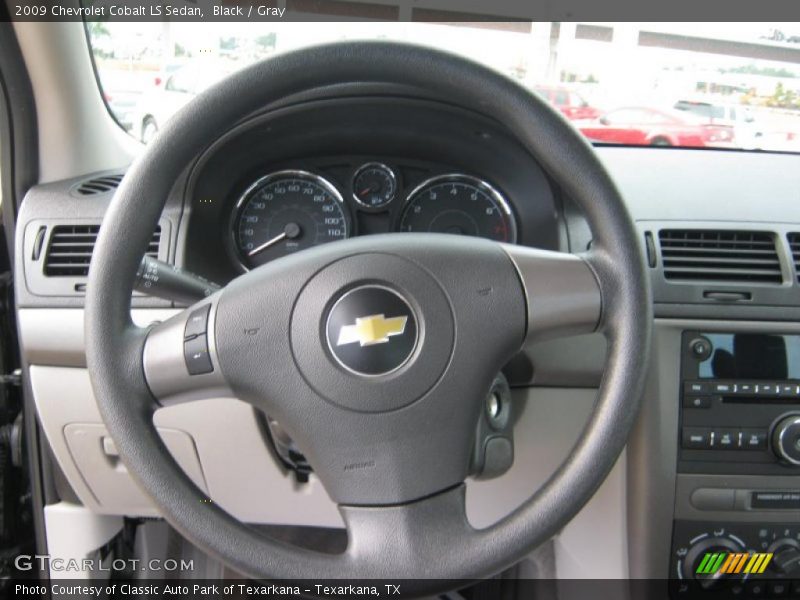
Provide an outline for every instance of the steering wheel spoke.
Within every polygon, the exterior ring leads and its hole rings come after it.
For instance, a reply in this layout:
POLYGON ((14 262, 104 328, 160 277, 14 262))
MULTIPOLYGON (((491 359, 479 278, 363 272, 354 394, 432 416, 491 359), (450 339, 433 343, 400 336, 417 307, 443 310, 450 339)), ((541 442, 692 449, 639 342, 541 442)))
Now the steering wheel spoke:
POLYGON ((148 388, 162 406, 211 398, 235 397, 222 374, 217 348, 215 329, 219 292, 195 304, 164 322, 157 324, 148 331, 143 350, 143 366, 148 388))
POLYGON ((592 332, 596 331, 601 323, 602 303, 601 287, 596 275, 588 262, 578 255, 556 252, 521 246, 504 245, 504 249, 516 267, 526 295, 528 320, 526 336, 526 343, 545 339, 592 332))
POLYGON ((475 535, 475 531, 466 518, 465 486, 460 484, 432 496, 409 503, 392 506, 339 506, 347 528, 349 540, 346 556, 352 561, 365 565, 370 577, 389 578, 396 576, 396 564, 413 565, 413 571, 418 579, 448 577, 436 569, 437 559, 443 548, 457 549, 465 547, 475 535))

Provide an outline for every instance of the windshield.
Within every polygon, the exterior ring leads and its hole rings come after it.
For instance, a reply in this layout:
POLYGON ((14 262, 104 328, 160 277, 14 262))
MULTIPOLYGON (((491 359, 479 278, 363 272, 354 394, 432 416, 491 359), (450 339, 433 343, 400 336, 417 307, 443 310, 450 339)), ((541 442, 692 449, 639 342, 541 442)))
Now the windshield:
POLYGON ((488 65, 539 94, 593 142, 609 144, 719 148, 800 152, 800 24, 736 23, 552 23, 537 22, 435 23, 393 22, 323 23, 195 23, 167 21, 160 23, 91 22, 87 26, 103 95, 114 117, 133 136, 146 144, 180 108, 211 84, 255 61, 304 46, 345 39, 388 39, 418 43, 451 51, 488 65))

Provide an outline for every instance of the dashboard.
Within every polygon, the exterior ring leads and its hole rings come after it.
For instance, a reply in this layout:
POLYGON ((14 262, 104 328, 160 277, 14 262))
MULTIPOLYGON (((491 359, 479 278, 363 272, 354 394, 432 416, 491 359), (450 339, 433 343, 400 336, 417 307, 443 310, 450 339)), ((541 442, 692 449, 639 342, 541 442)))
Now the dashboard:
POLYGON ((560 222, 555 189, 537 163, 515 142, 512 135, 487 118, 444 103, 412 99, 390 102, 384 98, 362 99, 351 98, 306 103, 255 118, 235 129, 201 156, 187 179, 186 267, 221 284, 237 274, 304 248, 355 236, 400 232, 432 232, 483 237, 501 242, 526 244, 549 249, 558 248, 560 222), (409 124, 423 122, 425 137, 409 135, 409 124))

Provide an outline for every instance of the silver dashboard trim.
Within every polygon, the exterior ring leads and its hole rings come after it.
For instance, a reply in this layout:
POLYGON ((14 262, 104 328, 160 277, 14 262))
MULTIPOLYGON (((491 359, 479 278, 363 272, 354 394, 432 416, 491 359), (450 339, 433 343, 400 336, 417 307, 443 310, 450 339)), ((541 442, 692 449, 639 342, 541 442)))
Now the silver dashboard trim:
POLYGON ((426 188, 432 185, 450 182, 462 182, 470 184, 487 193, 490 197, 506 215, 509 219, 511 238, 503 243, 516 244, 518 236, 517 223, 510 204, 499 190, 484 179, 462 173, 455 172, 433 176, 423 181, 412 189, 406 196, 400 213, 398 227, 402 224, 409 206, 417 195, 426 188))
POLYGON ((285 169, 271 172, 257 179, 247 187, 243 193, 239 196, 229 217, 228 234, 233 257, 237 265, 245 273, 252 269, 245 264, 238 246, 236 223, 242 211, 244 203, 257 189, 266 185, 279 178, 291 177, 308 180, 320 186, 334 198, 340 205, 345 221, 346 232, 344 238, 349 238, 352 233, 352 222, 342 195, 336 187, 330 181, 319 175, 306 170, 296 169, 285 169))

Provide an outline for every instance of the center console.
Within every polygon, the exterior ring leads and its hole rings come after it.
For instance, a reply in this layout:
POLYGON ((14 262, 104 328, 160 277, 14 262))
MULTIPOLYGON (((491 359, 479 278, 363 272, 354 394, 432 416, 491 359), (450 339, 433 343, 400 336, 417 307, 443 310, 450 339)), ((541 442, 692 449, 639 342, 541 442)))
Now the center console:
POLYGON ((681 374, 677 465, 676 510, 673 528, 670 578, 676 579, 673 596, 704 590, 712 597, 781 597, 800 594, 800 432, 800 335, 753 332, 725 333, 686 330, 681 335, 681 374))

